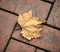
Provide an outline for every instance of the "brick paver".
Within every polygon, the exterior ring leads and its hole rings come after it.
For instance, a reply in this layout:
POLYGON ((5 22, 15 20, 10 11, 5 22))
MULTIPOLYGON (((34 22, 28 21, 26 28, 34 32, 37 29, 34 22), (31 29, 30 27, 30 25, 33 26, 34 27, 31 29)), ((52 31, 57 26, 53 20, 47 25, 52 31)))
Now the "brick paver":
POLYGON ((11 11, 13 12, 15 9, 15 5, 12 3, 6 2, 3 0, 4 1, 0 1, 0 7, 11 11))
POLYGON ((56 0, 55 5, 54 3, 54 7, 49 18, 47 23, 48 23, 54 26, 60 27, 60 22, 59 24, 60 20, 60 0, 56 0))
POLYGON ((6 51, 7 52, 34 52, 34 47, 32 47, 23 43, 12 40, 11 41, 6 51))
POLYGON ((1 11, 0 12, 0 52, 2 52, 10 36, 13 28, 17 20, 17 17, 11 14, 1 11))
POLYGON ((40 17, 41 19, 45 19, 47 15, 50 8, 51 4, 49 4, 39 0, 35 1, 37 0, 30 0, 22 1, 24 0, 19 0, 19 2, 17 2, 16 8, 15 12, 19 14, 19 13, 23 13, 28 11, 31 10, 33 11, 33 15, 36 16, 40 17))
POLYGON ((7 0, 8 1, 4 0, 5 1, 2 0, 1 7, 7 9, 11 11, 13 11, 19 14, 19 13, 23 13, 28 11, 31 10, 33 11, 33 15, 40 17, 41 19, 45 19, 47 15, 50 8, 51 4, 38 0, 37 1, 35 0, 30 0, 32 1, 28 0, 24 1, 26 0, 20 0, 16 1, 18 0, 13 1, 7 0), (11 8, 8 7, 9 5, 10 7, 11 8))

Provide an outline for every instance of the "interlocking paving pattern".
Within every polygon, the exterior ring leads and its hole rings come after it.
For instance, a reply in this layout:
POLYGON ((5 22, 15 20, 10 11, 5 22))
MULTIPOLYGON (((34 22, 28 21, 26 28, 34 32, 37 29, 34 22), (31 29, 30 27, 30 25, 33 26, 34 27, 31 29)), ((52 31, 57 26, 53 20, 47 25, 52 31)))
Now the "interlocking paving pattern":
POLYGON ((11 34, 13 28, 17 20, 16 21, 17 17, 14 15, 10 14, 3 11, 0 11, 0 52, 2 52, 2 51, 4 48, 11 34), (13 18, 14 17, 16 18, 13 18), (8 24, 9 24, 9 25, 8 26, 8 24))
POLYGON ((7 52, 34 52, 34 47, 32 47, 23 43, 15 41, 16 40, 11 40, 11 41, 6 51, 7 52), (27 49, 28 49, 28 50, 27 51, 27 49))
POLYGON ((60 39, 59 41, 60 37, 60 25, 59 20, 60 22, 60 15, 59 17, 60 12, 59 8, 60 10, 60 4, 59 6, 60 2, 59 0, 54 1, 56 0, 17 0, 19 1, 15 0, 1 0, 0 3, 0 8, 1 6, 0 11, 0 52, 60 52, 60 39), (34 39, 30 41, 27 40, 22 37, 20 33, 21 29, 22 28, 18 25, 17 21, 18 15, 19 13, 23 14, 25 12, 30 10, 34 11, 33 12, 33 15, 40 17, 42 19, 46 20, 47 22, 41 25, 43 25, 43 31, 41 32, 43 35, 43 37, 38 39, 34 39))

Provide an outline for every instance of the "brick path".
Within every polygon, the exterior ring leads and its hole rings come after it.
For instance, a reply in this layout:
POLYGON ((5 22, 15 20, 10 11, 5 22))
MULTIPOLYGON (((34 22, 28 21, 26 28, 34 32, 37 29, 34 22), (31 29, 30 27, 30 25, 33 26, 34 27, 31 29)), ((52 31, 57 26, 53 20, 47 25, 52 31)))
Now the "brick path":
POLYGON ((60 25, 59 23, 60 19, 60 15, 59 17, 60 13, 60 0, 55 0, 57 1, 53 0, 0 0, 0 8, 1 6, 0 11, 0 52, 60 52, 60 25), (43 32, 42 30, 43 37, 38 39, 34 39, 30 41, 27 40, 20 36, 20 28, 17 22, 17 18, 19 13, 23 13, 27 11, 28 11, 31 10, 33 11, 33 15, 40 17, 42 19, 47 20, 47 22, 41 25, 43 25, 43 32))

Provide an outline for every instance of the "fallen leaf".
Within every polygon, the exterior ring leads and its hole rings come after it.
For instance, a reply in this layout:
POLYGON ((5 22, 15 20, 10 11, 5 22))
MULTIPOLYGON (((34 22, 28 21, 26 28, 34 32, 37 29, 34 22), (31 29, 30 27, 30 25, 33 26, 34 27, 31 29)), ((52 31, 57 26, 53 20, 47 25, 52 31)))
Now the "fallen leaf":
POLYGON ((21 15, 20 13, 18 19, 18 24, 22 27, 22 31, 21 32, 23 37, 27 39, 28 40, 32 40, 30 39, 42 37, 41 33, 42 27, 42 25, 40 25, 46 21, 42 20, 38 17, 36 17, 32 16, 32 11, 28 11, 30 12, 27 12, 21 15))

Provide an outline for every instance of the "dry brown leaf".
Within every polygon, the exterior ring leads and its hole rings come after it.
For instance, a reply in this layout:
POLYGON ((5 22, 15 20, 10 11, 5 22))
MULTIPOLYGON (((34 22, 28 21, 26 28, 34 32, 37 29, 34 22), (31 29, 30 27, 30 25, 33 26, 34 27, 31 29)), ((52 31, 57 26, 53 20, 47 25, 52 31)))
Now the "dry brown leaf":
POLYGON ((27 12, 22 15, 19 14, 18 20, 18 24, 22 27, 22 31, 21 32, 23 37, 29 40, 33 39, 34 38, 38 38, 42 36, 40 30, 41 32, 42 28, 40 24, 44 23, 45 21, 42 20, 37 17, 32 16, 32 11, 28 11, 30 12, 27 12))

